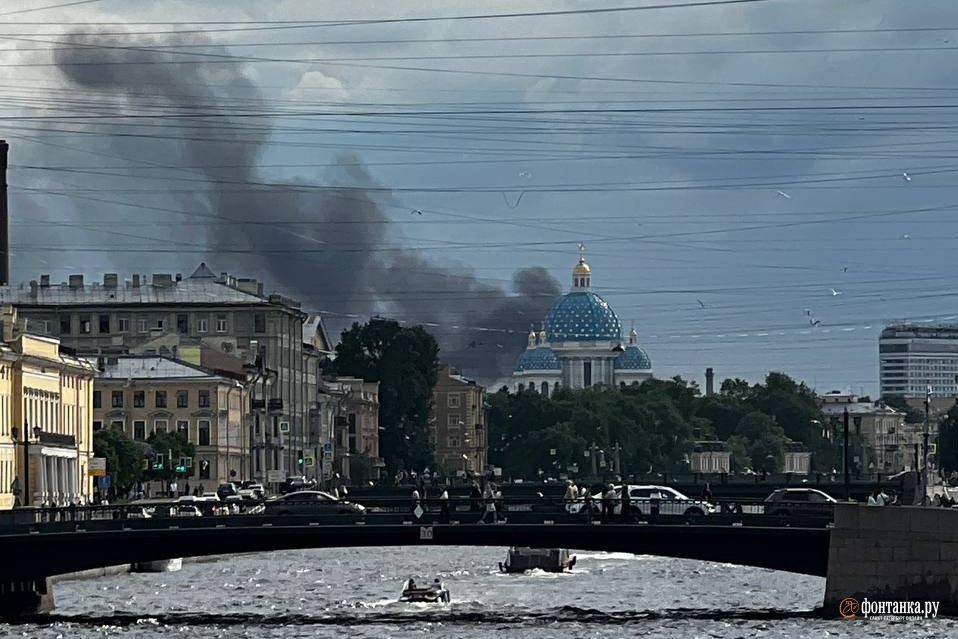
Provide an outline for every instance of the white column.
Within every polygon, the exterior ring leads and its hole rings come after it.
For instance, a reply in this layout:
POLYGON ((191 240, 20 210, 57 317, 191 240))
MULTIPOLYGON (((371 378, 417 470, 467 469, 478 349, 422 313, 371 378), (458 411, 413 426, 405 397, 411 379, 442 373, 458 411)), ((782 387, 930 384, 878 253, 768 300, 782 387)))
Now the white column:
POLYGON ((41 503, 46 500, 47 483, 46 458, 41 454, 37 455, 34 461, 37 465, 36 471, 37 485, 33 490, 38 495, 38 499, 41 503))

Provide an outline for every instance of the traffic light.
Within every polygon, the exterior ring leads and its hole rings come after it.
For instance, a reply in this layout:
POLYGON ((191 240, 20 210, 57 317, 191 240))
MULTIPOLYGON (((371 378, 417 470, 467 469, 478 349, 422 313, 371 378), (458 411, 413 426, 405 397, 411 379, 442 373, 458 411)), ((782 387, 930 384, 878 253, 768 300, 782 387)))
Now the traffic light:
POLYGON ((297 464, 300 466, 304 465, 305 461, 304 452, 301 448, 297 454, 297 464))
POLYGON ((160 453, 154 455, 152 468, 155 470, 162 470, 164 467, 164 455, 160 453))
POLYGON ((185 456, 178 459, 178 463, 175 467, 175 471, 179 473, 185 473, 187 468, 186 464, 186 460, 185 456))

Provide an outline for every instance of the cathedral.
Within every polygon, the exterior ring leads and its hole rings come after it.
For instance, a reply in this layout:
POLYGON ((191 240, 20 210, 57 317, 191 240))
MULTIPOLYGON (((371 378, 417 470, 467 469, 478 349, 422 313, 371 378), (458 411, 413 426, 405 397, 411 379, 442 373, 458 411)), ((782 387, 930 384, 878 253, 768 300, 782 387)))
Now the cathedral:
POLYGON ((532 388, 548 396, 562 385, 577 389, 599 384, 612 385, 628 385, 641 382, 652 377, 651 362, 645 351, 638 346, 638 337, 634 327, 629 331, 627 344, 623 344, 621 323, 609 304, 592 290, 591 269, 585 260, 582 245, 580 245, 580 257, 573 270, 571 291, 559 299, 548 312, 538 334, 533 328, 529 333, 527 349, 519 356, 513 375, 513 390, 532 388))

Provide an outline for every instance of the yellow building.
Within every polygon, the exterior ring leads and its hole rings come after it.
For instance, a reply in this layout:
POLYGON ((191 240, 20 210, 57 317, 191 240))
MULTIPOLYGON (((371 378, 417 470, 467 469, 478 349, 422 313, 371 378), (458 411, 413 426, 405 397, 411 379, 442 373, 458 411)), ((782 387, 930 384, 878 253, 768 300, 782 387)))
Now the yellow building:
POLYGON ((464 377, 447 365, 441 368, 433 392, 433 402, 431 420, 431 435, 433 440, 436 460, 446 474, 463 476, 474 473, 482 474, 485 470, 487 458, 485 388, 474 381, 464 377))
POLYGON ((1 308, 2 338, 0 345, 0 508, 49 504, 64 505, 75 502, 86 502, 90 499, 92 483, 88 476, 89 459, 92 455, 92 399, 94 367, 61 347, 58 339, 29 333, 22 321, 18 322, 15 309, 7 306, 1 308))
POLYGON ((202 486, 207 491, 215 490, 218 483, 250 479, 249 432, 244 426, 247 403, 245 386, 240 381, 190 363, 157 356, 109 356, 100 358, 93 396, 94 415, 93 428, 118 428, 125 431, 133 440, 144 444, 151 433, 180 431, 195 445, 196 453, 191 469, 179 483, 181 491, 187 481, 194 487, 202 486))

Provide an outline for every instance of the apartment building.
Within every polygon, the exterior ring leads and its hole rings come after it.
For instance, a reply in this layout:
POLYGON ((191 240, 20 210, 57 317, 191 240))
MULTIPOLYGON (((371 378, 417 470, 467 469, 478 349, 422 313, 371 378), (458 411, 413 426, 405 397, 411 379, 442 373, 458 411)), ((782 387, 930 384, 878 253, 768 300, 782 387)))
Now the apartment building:
POLYGON ((487 456, 485 388, 474 381, 462 376, 459 372, 447 365, 441 368, 433 392, 433 406, 431 418, 432 433, 436 460, 447 475, 465 475, 471 473, 484 473, 487 456))
MULTIPOLYGON (((856 437, 860 437, 864 451, 854 451, 853 456, 857 458, 857 466, 864 472, 883 472, 894 473, 914 467, 914 446, 922 442, 923 425, 905 425, 905 414, 880 402, 860 401, 856 394, 832 391, 820 397, 821 410, 830 422, 825 435, 836 439, 842 436, 844 413, 849 412, 849 432, 856 437)), ((933 420, 930 425, 932 433, 937 434, 937 421, 933 420)))
POLYGON ((368 382, 356 377, 335 377, 324 385, 326 392, 331 399, 327 404, 333 412, 334 418, 333 434, 334 440, 330 456, 332 460, 331 472, 338 472, 344 478, 355 483, 378 479, 385 465, 379 454, 379 382, 368 382))
POLYGON ((45 504, 63 505, 90 501, 92 485, 88 470, 92 451, 92 402, 94 367, 61 345, 56 338, 29 333, 31 326, 23 319, 19 319, 14 308, 5 305, 0 311, 2 338, 0 342, 0 509, 45 504))
POLYGON ((304 356, 304 323, 308 317, 297 302, 280 295, 264 295, 263 284, 254 279, 237 278, 226 273, 216 274, 203 263, 190 276, 154 274, 151 279, 137 273, 122 281, 116 273, 105 274, 100 282, 85 282, 83 275, 71 275, 66 283, 53 284, 47 274, 26 285, 0 287, 0 303, 14 304, 21 314, 80 354, 105 357, 134 354, 184 359, 183 350, 202 348, 240 359, 241 366, 257 363, 256 371, 250 371, 250 396, 265 404, 256 410, 268 414, 272 423, 259 423, 251 443, 254 451, 250 464, 254 478, 265 482, 270 471, 279 474, 294 473, 296 451, 322 445, 310 440, 310 411, 316 409, 317 391, 305 369, 329 354, 329 345, 321 321, 310 326, 312 351, 304 356), (289 424, 289 429, 279 430, 279 424, 289 424))
POLYGON ((217 374, 203 367, 159 356, 109 356, 100 362, 93 390, 93 429, 114 428, 122 430, 135 441, 144 444, 153 432, 181 432, 196 447, 196 453, 188 478, 213 491, 218 483, 250 479, 250 437, 247 392, 243 382, 235 378, 217 374))

